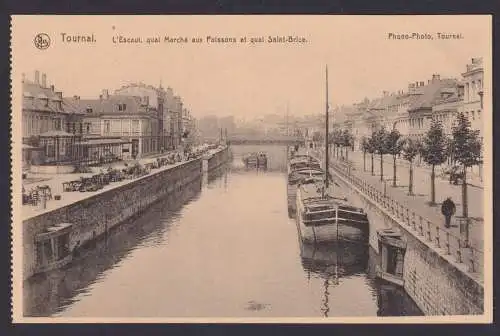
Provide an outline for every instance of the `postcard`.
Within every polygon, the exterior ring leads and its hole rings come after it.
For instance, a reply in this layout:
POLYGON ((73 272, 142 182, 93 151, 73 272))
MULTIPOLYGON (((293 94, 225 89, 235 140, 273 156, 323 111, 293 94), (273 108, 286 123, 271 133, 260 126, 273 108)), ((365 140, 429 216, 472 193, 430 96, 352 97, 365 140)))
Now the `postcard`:
POLYGON ((411 16, 309 16, 305 15, 169 16, 16 15, 11 17, 12 214, 13 316, 14 323, 135 322, 358 323, 491 323, 492 317, 492 18, 487 15, 411 16))

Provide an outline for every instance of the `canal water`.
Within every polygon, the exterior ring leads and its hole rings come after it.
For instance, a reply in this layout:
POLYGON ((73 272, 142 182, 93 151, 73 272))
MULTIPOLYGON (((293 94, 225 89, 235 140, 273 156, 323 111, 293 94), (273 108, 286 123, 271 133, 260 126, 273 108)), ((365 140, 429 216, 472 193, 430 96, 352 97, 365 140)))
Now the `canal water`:
POLYGON ((233 167, 225 167, 193 183, 182 191, 154 205, 144 213, 123 224, 107 235, 81 250, 72 263, 65 268, 31 278, 24 285, 24 316, 105 317, 291 317, 386 316, 421 315, 420 311, 403 291, 375 278, 376 255, 370 247, 318 247, 300 244, 294 219, 288 217, 286 197, 286 175, 280 171, 254 171, 233 167))

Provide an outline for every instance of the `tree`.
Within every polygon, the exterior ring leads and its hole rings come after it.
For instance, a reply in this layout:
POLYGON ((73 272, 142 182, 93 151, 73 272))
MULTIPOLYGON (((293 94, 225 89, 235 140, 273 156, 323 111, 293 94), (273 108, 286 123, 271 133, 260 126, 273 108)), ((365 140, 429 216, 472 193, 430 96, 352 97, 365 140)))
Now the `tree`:
POLYGON ((380 155, 380 180, 383 181, 383 155, 388 153, 387 144, 387 140, 388 134, 384 127, 382 127, 373 133, 372 137, 374 148, 376 153, 380 155))
POLYGON ((450 166, 455 164, 455 160, 453 152, 454 150, 454 144, 453 137, 446 136, 446 150, 448 159, 447 160, 449 166, 450 164, 450 166))
POLYGON ((319 131, 315 131, 313 134, 312 138, 313 142, 317 145, 321 142, 324 141, 324 137, 322 133, 319 131))
POLYGON ((348 129, 344 129, 341 135, 340 142, 343 148, 345 148, 345 156, 346 162, 348 159, 348 149, 353 146, 352 145, 353 141, 353 137, 351 133, 348 129))
POLYGON ((413 161, 418 154, 419 154, 421 145, 419 141, 413 140, 410 138, 406 138, 404 142, 402 149, 403 158, 409 162, 409 189, 408 193, 409 195, 413 195, 413 161))
POLYGON ((375 134, 373 132, 371 136, 368 140, 368 144, 367 142, 368 148, 368 152, 370 153, 371 157, 371 175, 374 176, 374 159, 375 149, 374 138, 375 134))
POLYGON ((397 156, 401 153, 403 145, 403 141, 402 141, 400 132, 397 129, 393 128, 390 133, 387 134, 386 141, 386 147, 388 154, 391 154, 393 158, 393 187, 397 187, 396 180, 396 160, 397 156))
POLYGON ((470 121, 465 116, 463 113, 459 113, 457 117, 456 122, 452 129, 453 143, 453 149, 454 159, 463 166, 462 198, 463 217, 468 218, 467 179, 466 173, 468 168, 482 163, 482 142, 479 134, 479 130, 472 130, 470 121))
POLYGON ((423 140, 422 147, 422 157, 424 161, 432 167, 431 172, 431 199, 430 204, 435 206, 435 166, 443 164, 447 160, 446 145, 446 137, 443 131, 443 128, 441 123, 435 119, 432 122, 430 127, 423 140))
POLYGON ((341 144, 342 130, 338 129, 334 129, 332 133, 332 142, 334 145, 336 158, 337 157, 339 156, 339 151, 341 144))
POLYGON ((366 153, 370 152, 369 151, 369 149, 370 143, 369 145, 369 140, 367 137, 363 136, 361 143, 361 148, 363 152, 363 164, 364 170, 362 171, 366 171, 366 153))

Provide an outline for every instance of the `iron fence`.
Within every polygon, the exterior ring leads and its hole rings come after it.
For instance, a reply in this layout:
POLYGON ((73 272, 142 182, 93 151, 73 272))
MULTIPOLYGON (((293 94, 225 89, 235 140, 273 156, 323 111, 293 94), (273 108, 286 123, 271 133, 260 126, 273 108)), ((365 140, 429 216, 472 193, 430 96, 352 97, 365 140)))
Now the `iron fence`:
MULTIPOLYGON (((388 193, 384 193, 383 186, 375 186, 358 176, 352 174, 352 167, 346 162, 332 162, 331 166, 335 171, 379 205, 391 215, 409 231, 417 235, 426 242, 431 244, 440 252, 446 256, 452 258, 455 262, 466 266, 466 271, 472 273, 483 275, 484 257, 484 253, 482 249, 470 245, 461 235, 457 235, 428 218, 416 213, 401 201, 391 197, 388 193)), ((454 218, 454 224, 458 224, 462 232, 464 228, 468 228, 467 219, 459 218, 454 218)))

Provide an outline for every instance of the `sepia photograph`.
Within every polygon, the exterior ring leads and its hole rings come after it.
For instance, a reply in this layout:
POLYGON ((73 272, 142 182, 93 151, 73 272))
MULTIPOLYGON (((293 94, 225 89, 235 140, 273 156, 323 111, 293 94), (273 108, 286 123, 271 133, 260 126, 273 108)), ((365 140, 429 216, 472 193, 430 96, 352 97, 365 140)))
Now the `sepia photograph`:
POLYGON ((487 15, 331 16, 211 16, 15 15, 11 17, 12 158, 12 317, 14 323, 160 322, 325 323, 491 323, 493 306, 492 123, 492 17, 487 15))

